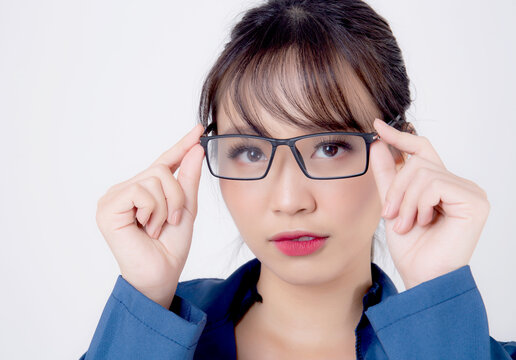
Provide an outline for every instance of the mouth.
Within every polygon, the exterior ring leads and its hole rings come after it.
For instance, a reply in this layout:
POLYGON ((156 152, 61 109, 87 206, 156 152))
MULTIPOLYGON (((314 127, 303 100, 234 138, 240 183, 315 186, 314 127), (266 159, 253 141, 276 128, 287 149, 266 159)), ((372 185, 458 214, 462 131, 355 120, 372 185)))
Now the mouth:
POLYGON ((316 252, 323 247, 329 235, 315 233, 303 231, 293 231, 291 232, 284 232, 274 235, 270 240, 275 244, 276 248, 284 254, 291 257, 304 256, 309 255, 316 252))
POLYGON ((289 232, 285 232, 279 233, 270 238, 269 241, 281 242, 282 241, 299 241, 301 242, 306 241, 321 240, 329 237, 329 235, 310 232, 304 231, 291 231, 289 232))

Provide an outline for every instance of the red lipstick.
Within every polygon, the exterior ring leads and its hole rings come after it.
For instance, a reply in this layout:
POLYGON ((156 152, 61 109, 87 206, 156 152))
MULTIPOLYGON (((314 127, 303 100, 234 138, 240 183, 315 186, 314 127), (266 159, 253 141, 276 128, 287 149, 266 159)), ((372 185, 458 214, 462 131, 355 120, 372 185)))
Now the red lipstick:
POLYGON ((275 235, 269 240, 274 242, 276 246, 280 251, 289 256, 299 256, 308 255, 316 251, 324 245, 326 239, 329 235, 318 234, 304 231, 294 231, 290 232, 283 232, 275 235))

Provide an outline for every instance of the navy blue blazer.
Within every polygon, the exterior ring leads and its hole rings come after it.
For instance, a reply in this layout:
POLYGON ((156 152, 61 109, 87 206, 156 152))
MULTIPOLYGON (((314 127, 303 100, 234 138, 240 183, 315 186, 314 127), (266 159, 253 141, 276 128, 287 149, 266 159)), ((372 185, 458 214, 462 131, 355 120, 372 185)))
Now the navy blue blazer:
MULTIPOLYGON (((255 301, 263 301, 256 287, 261 265, 258 259, 254 258, 241 266, 226 279, 212 278, 203 278, 180 282, 171 306, 168 310, 146 297, 119 275, 99 321, 88 350, 79 360, 113 359, 236 359, 235 325, 255 301)), ((455 359, 474 360, 497 359, 516 360, 516 342, 495 341, 489 334, 486 310, 470 269, 468 265, 399 293, 390 278, 375 263, 371 263, 372 285, 363 298, 363 314, 355 330, 356 340, 356 359, 400 359, 455 359)))

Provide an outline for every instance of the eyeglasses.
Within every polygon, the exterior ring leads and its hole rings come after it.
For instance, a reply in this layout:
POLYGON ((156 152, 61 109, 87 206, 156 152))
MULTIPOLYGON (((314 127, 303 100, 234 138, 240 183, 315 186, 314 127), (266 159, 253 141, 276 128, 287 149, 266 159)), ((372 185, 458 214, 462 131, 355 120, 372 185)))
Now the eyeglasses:
MULTIPOLYGON (((214 129, 215 124, 211 123, 200 138, 200 143, 204 149, 209 170, 213 176, 224 179, 237 180, 256 180, 263 179, 269 172, 277 147, 281 145, 288 145, 303 173, 310 179, 325 180, 349 178, 365 174, 368 170, 370 145, 380 137, 376 132, 369 133, 349 132, 328 132, 305 135, 286 139, 278 139, 246 134, 230 134, 207 136, 208 133, 214 129)), ((399 115, 394 119, 387 124, 392 126, 399 122, 402 115, 399 115)))

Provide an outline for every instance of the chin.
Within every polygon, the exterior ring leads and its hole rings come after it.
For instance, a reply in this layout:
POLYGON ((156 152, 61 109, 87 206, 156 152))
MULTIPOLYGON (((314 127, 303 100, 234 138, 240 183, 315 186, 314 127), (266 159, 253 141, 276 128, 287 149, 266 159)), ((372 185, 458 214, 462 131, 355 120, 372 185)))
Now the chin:
POLYGON ((322 253, 305 256, 296 256, 290 257, 280 254, 279 258, 274 259, 274 263, 267 267, 281 279, 293 285, 315 285, 327 282, 338 277, 341 273, 342 269, 342 263, 336 264, 329 259, 328 254, 322 253))

